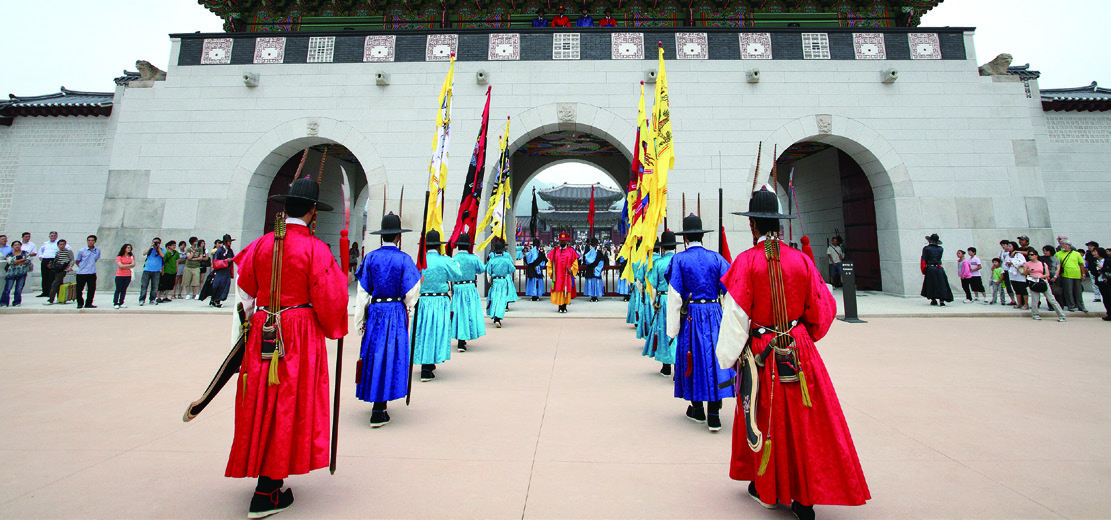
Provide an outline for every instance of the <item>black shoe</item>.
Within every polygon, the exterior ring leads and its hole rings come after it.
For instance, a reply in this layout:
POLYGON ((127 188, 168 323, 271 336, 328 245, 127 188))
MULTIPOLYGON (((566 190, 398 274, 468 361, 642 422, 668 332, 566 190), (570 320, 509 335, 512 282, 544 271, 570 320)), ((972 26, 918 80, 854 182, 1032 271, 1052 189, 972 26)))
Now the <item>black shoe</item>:
POLYGON ((534 301, 539 301, 539 298, 534 296, 531 300, 534 301))
POLYGON ((791 510, 792 512, 798 520, 815 520, 815 515, 813 506, 805 506, 796 501, 791 503, 791 510))
POLYGON ((938 304, 942 307, 945 307, 946 305, 947 304, 943 301, 942 301, 938 304))
POLYGON ((1110 315, 1100 318, 1104 321, 1111 321, 1111 315, 1110 315))
POLYGON ((500 319, 496 318, 495 317, 494 323, 497 328, 502 328, 502 323, 500 319))
POLYGON ((750 482, 748 489, 748 495, 753 499, 758 502, 761 506, 767 509, 774 509, 778 507, 778 504, 773 503, 771 504, 763 502, 759 496, 757 492, 756 487, 754 482, 750 482))
POLYGON ((294 501, 293 494, 291 488, 284 491, 276 490, 270 493, 265 493, 255 492, 251 502, 248 514, 248 519, 257 519, 264 518, 282 511, 289 507, 294 501))
POLYGON ((689 405, 686 412, 686 417, 691 420, 698 423, 703 423, 708 422, 704 411, 702 407, 694 407, 693 405, 689 405))
POLYGON ((370 420, 370 426, 373 428, 379 428, 389 423, 390 419, 387 412, 384 410, 373 410, 370 420))
POLYGON ((707 415, 707 423, 708 427, 711 432, 715 432, 719 431, 722 427, 719 414, 715 413, 711 413, 707 415))
POLYGON ((422 369, 421 372, 421 381, 426 382, 430 381, 435 378, 435 376, 432 370, 422 369))
POLYGON ((466 352, 467 350, 466 341, 464 340, 457 340, 457 348, 458 352, 466 352))
POLYGON ((82 309, 83 307, 83 305, 79 304, 76 307, 76 309, 82 309))
POLYGON ((89 309, 93 309, 98 308, 94 305, 90 304, 86 304, 84 307, 84 308, 89 309))
POLYGON ((669 377, 673 374, 672 373, 671 365, 667 364, 664 364, 659 372, 661 376, 665 377, 669 377))
POLYGON ((935 300, 931 300, 930 303, 931 306, 937 306, 938 304, 939 303, 935 300))

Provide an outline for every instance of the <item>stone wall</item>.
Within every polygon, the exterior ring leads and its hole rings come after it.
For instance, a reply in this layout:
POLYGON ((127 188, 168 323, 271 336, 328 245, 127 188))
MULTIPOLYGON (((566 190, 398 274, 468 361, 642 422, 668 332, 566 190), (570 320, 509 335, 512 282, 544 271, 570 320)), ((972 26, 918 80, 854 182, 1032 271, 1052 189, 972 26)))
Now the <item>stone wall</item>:
POLYGON ((1111 115, 1105 112, 1043 112, 1036 117, 1037 149, 1044 178, 1044 185, 1054 233, 1068 235, 1074 244, 1081 246, 1088 241, 1095 240, 1105 247, 1111 246, 1111 208, 1108 204, 1111 199, 1111 115))

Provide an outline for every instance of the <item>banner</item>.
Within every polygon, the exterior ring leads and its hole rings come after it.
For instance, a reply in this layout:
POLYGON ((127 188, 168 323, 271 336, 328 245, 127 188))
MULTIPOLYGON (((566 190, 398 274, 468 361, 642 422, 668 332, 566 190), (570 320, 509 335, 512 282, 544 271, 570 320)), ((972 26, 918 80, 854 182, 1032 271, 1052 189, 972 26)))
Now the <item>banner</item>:
MULTIPOLYGON (((427 209, 424 219, 426 232, 435 230, 443 237, 443 213, 444 191, 446 184, 450 143, 451 104, 453 92, 455 54, 452 53, 448 73, 443 83, 439 97, 439 108, 436 119, 436 133, 433 143, 433 151, 429 166, 429 175, 427 209)), ((417 263, 418 267, 423 270, 426 266, 425 257, 425 237, 421 235, 417 263)))
POLYGON ((453 244, 464 234, 470 235, 472 242, 476 239, 476 226, 483 184, 484 168, 484 160, 486 153, 487 134, 491 94, 491 87, 488 87, 481 123, 464 185, 456 222, 450 242, 453 244))
POLYGON ((506 127, 503 136, 499 138, 499 158, 495 168, 496 172, 491 197, 489 201, 487 211, 482 222, 478 225, 478 229, 484 229, 489 225, 490 235, 477 246, 476 250, 483 250, 490 244, 494 237, 498 237, 507 240, 505 225, 505 218, 511 208, 510 198, 511 186, 509 160, 507 149, 509 136, 508 131, 510 121, 507 117, 506 127))

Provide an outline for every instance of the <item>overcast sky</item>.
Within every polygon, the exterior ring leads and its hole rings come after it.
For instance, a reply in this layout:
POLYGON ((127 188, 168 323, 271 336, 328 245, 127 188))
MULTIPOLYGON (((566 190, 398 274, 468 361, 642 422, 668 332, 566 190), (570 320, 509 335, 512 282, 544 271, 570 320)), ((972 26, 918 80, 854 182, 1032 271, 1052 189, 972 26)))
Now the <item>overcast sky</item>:
MULTIPOLYGON (((179 32, 219 32, 223 22, 192 0, 52 0, 47 8, 37 2, 2 0, 3 25, 0 40, 0 92, 21 95, 36 95, 56 92, 63 85, 72 90, 111 91, 114 87, 112 81, 124 68, 135 70, 134 61, 144 58, 165 71, 169 53, 169 34, 179 32)), ((1005 51, 1014 55, 1015 64, 1030 63, 1043 73, 1042 88, 1083 86, 1100 79, 1111 87, 1111 61, 1103 55, 1107 20, 1111 19, 1111 0, 946 0, 923 19, 926 26, 977 26, 976 48, 980 64, 1005 51)))

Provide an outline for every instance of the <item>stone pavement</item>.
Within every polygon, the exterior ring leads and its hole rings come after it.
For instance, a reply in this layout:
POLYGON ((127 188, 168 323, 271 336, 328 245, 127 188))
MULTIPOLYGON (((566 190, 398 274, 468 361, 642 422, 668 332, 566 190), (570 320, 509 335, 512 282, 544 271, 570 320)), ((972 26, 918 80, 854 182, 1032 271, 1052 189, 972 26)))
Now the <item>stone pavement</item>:
MULTIPOLYGON (((278 518, 791 518, 785 510, 767 512, 745 496, 745 485, 727 478, 733 401, 727 401, 724 430, 714 435, 683 417, 684 404, 671 397, 671 384, 641 352, 630 326, 614 319, 527 319, 514 310, 504 324, 440 367, 436 381, 415 384, 412 407, 391 403, 392 424, 374 431, 367 426, 370 406, 353 398, 352 374, 358 352, 355 336, 345 348, 339 470, 331 477, 325 469, 289 479, 298 501, 278 518)), ((1107 484, 1111 479, 1111 397, 1106 390, 1109 324, 1093 319, 1054 321, 876 318, 863 325, 837 322, 820 348, 833 377, 874 498, 860 508, 818 507, 819 518, 871 519, 920 518, 1034 519, 1111 517, 1107 484)), ((185 407, 204 387, 227 350, 228 318, 222 315, 116 314, 98 312, 67 316, 34 313, 0 317, 7 340, 0 342, 0 389, 6 397, 0 403, 0 518, 243 518, 253 482, 222 477, 232 432, 233 391, 227 388, 201 416, 186 425, 180 418, 185 407)))

